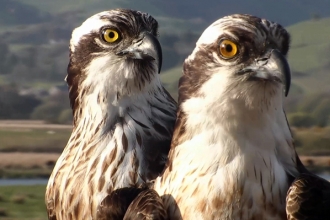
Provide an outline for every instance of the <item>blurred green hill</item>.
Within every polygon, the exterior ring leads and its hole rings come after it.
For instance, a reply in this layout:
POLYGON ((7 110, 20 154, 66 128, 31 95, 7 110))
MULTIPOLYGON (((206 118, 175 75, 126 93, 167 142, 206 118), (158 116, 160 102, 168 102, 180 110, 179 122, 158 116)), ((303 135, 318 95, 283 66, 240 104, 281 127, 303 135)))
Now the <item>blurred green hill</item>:
POLYGON ((294 115, 288 118, 299 124, 315 125, 324 120, 323 126, 328 124, 330 113, 325 107, 329 96, 330 66, 330 0, 325 0, 314 2, 307 0, 267 0, 241 0, 222 2, 214 0, 205 1, 143 0, 0 0, 0 91, 8 91, 0 97, 0 107, 4 106, 5 115, 0 113, 0 118, 29 117, 35 119, 47 120, 55 123, 68 122, 71 116, 69 108, 66 85, 63 80, 66 74, 66 69, 68 61, 68 44, 72 30, 93 14, 102 11, 119 7, 136 9, 148 12, 158 20, 160 27, 160 39, 163 49, 163 65, 161 78, 172 95, 177 97, 177 83, 181 73, 182 62, 193 49, 196 41, 204 29, 213 21, 225 15, 236 13, 247 13, 267 18, 280 23, 287 27, 292 37, 292 42, 289 59, 293 74, 293 84, 287 101, 286 110, 294 115), (23 99, 28 100, 29 111, 21 112, 13 112, 25 110, 14 106, 23 99), (8 101, 7 94, 9 90, 12 101, 8 101), (319 116, 322 111, 322 119, 314 119, 319 116), (307 107, 312 104, 315 108, 307 107), (308 100, 314 100, 308 104, 308 100))
MULTIPOLYGON (((295 72, 294 79, 295 85, 305 91, 311 92, 320 90, 328 83, 327 70, 329 63, 328 57, 330 48, 329 43, 330 19, 321 17, 330 15, 330 0, 324 0, 313 4, 309 0, 291 1, 282 0, 274 1, 253 0, 249 1, 239 0, 225 3, 213 0, 206 2, 197 1, 151 0, 147 1, 137 0, 56 0, 1 0, 0 5, 0 50, 1 54, 0 69, 0 82, 24 84, 35 86, 42 86, 49 83, 54 84, 60 83, 65 76, 68 53, 67 46, 73 28, 77 26, 88 17, 97 12, 118 7, 133 8, 149 12, 156 17, 160 25, 160 39, 164 49, 164 80, 174 75, 173 71, 179 71, 179 67, 184 59, 192 50, 195 42, 203 29, 216 19, 229 13, 248 13, 266 17, 284 24, 300 23, 287 26, 292 36, 292 47, 289 57, 290 63, 295 72), (23 68, 26 73, 22 76, 23 68)), ((168 80, 175 81, 176 77, 168 80)))
MULTIPOLYGON (((248 0, 221 1, 215 0, 201 1, 183 0, 179 1, 175 0, 124 0, 16 0, 15 2, 34 7, 44 13, 49 13, 55 16, 59 13, 74 11, 80 11, 85 13, 85 17, 89 16, 99 11, 120 7, 136 9, 148 12, 154 16, 159 17, 171 17, 185 19, 199 19, 204 20, 206 25, 222 16, 234 13, 248 13, 274 20, 284 25, 292 24, 307 19, 312 16, 317 16, 326 17, 330 16, 330 0, 313 1, 307 0, 271 0, 267 1, 259 0, 248 0)), ((1 0, 5 2, 14 2, 14 0, 1 0)))

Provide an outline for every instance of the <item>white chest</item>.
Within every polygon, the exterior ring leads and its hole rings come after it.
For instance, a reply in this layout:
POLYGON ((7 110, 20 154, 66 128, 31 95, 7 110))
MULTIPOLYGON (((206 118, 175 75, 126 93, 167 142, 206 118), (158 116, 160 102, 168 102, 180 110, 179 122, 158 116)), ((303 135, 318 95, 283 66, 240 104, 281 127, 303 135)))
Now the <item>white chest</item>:
MULTIPOLYGON (((252 138, 256 131, 242 130, 230 134, 219 126, 217 129, 204 130, 199 134, 175 148, 171 167, 166 170, 162 178, 157 179, 155 189, 163 196, 164 200, 170 211, 171 219, 285 219, 285 199, 288 186, 287 176, 285 168, 276 152, 277 143, 276 136, 264 138, 268 131, 259 131, 260 138, 252 138), (173 198, 177 203, 173 206, 173 198)), ((280 142, 289 148, 288 143, 284 140, 280 142)))

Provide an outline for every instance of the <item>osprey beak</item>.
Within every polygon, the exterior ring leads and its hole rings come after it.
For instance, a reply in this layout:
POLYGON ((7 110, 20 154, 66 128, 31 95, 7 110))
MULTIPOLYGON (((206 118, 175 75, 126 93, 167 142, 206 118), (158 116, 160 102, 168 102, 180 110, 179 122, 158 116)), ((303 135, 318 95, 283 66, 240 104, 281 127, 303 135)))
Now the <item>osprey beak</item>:
POLYGON ((291 81, 291 74, 289 65, 285 57, 276 49, 272 49, 266 56, 255 60, 255 63, 248 67, 247 67, 239 72, 242 73, 252 72, 251 77, 252 79, 256 79, 276 81, 282 83, 284 87, 284 93, 287 97, 290 87, 291 81))
POLYGON ((148 32, 142 32, 138 38, 138 40, 134 41, 132 45, 125 49, 117 53, 118 56, 125 56, 132 59, 151 60, 151 61, 155 60, 157 62, 158 66, 158 73, 160 73, 162 64, 162 51, 161 46, 158 40, 155 36, 148 32))

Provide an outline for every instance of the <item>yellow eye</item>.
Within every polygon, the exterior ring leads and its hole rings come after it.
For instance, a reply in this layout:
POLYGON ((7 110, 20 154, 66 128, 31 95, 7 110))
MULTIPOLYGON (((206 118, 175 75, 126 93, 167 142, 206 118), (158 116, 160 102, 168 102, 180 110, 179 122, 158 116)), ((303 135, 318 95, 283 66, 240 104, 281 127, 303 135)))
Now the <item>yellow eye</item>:
POLYGON ((103 40, 109 43, 112 43, 118 40, 119 38, 119 34, 116 30, 110 29, 104 29, 102 33, 102 36, 103 40))
POLYGON ((236 55, 238 51, 237 44, 229 40, 223 40, 222 42, 221 40, 220 47, 220 53, 223 57, 227 59, 232 58, 236 55))

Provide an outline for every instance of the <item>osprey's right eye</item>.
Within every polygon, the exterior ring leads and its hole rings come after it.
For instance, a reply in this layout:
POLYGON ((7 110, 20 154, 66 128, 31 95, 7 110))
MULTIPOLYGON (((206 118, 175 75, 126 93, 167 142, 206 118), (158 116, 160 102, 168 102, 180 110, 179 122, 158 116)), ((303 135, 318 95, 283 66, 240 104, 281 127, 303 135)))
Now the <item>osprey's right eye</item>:
POLYGON ((102 38, 105 42, 112 43, 113 43, 119 40, 120 37, 118 31, 117 31, 113 29, 107 28, 102 31, 102 38))
POLYGON ((232 41, 225 39, 220 42, 220 49, 219 47, 220 53, 223 57, 223 58, 228 59, 233 58, 236 54, 237 56, 238 48, 238 47, 236 43, 232 41))

